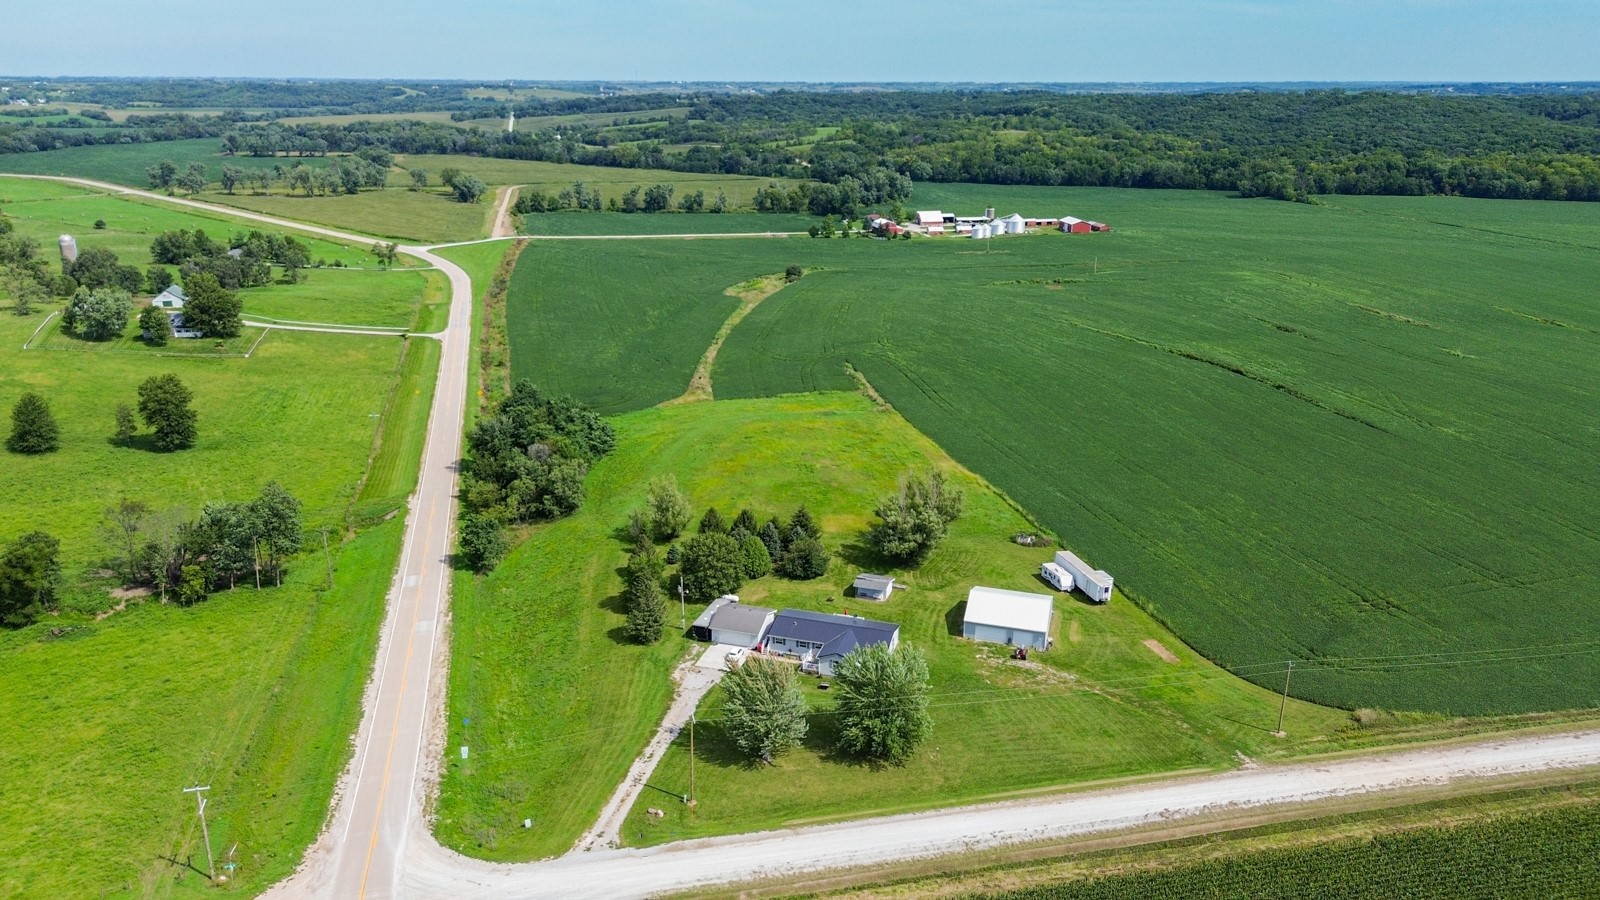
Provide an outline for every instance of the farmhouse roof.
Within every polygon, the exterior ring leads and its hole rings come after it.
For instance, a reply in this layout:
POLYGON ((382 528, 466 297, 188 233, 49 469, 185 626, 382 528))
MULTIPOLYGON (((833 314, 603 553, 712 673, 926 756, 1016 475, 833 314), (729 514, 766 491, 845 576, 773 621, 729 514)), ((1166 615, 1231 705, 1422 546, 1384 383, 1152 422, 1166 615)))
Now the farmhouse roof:
POLYGON ((708 622, 710 629, 732 631, 759 635, 769 619, 774 615, 775 611, 769 608, 746 605, 736 602, 732 602, 715 609, 708 622))
POLYGON ((965 622, 1048 634, 1053 608, 1053 599, 1046 595, 976 586, 969 591, 964 618, 965 622))
POLYGON ((824 645, 817 654, 818 658, 844 656, 858 647, 892 642, 899 631, 899 625, 852 616, 819 613, 785 608, 777 614, 767 632, 768 637, 780 637, 792 640, 801 640, 824 645))
POLYGON ((1072 216, 1065 216, 1060 219, 1062 224, 1066 224, 1068 225, 1080 223, 1086 221, 1072 216))
POLYGON ((174 284, 169 286, 157 296, 170 296, 182 301, 186 302, 188 298, 186 293, 181 286, 174 284))
POLYGON ((934 225, 943 224, 944 220, 944 215, 942 211, 934 210, 930 211, 917 211, 917 223, 920 225, 934 225))

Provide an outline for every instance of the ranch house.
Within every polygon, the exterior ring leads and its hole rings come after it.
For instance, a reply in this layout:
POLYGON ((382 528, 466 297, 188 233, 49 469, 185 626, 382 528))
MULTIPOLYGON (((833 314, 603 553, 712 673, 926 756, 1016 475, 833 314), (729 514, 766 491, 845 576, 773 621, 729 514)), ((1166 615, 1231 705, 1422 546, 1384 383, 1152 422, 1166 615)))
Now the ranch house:
POLYGON ((799 657, 803 671, 831 677, 838 662, 858 647, 886 644, 891 651, 898 647, 899 626, 858 616, 819 613, 785 608, 774 617, 761 644, 763 652, 799 657))

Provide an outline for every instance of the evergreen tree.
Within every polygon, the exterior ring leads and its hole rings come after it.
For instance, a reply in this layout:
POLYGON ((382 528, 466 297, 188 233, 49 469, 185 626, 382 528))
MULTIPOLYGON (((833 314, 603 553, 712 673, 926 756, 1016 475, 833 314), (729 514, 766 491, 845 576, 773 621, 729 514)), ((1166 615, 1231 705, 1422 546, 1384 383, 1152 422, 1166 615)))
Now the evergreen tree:
POLYGON ((698 530, 700 534, 726 534, 728 529, 721 515, 715 507, 710 507, 700 521, 698 530))
POLYGON ((769 557, 775 562, 782 557, 785 547, 782 525, 775 517, 762 526, 758 534, 769 553, 769 557))
POLYGON ((748 507, 741 510, 733 522, 730 531, 734 529, 742 529, 748 534, 754 535, 760 531, 760 526, 754 513, 748 507))
POLYGON ((0 552, 0 625, 19 627, 29 624, 40 614, 55 608, 57 591, 61 578, 59 559, 59 541, 45 532, 33 531, 19 537, 0 552))
POLYGON ((790 544, 777 566, 779 573, 785 577, 796 580, 808 580, 820 577, 826 573, 830 560, 829 555, 821 543, 813 538, 806 536, 797 528, 795 532, 797 536, 790 544))
POLYGON ((666 606, 658 580, 641 574, 630 581, 627 589, 628 605, 625 631, 630 640, 642 644, 653 644, 661 639, 664 629, 666 606))
POLYGON ((822 536, 822 528, 815 521, 808 509, 803 504, 796 511, 790 521, 790 529, 797 529, 801 531, 807 536, 816 540, 820 540, 822 536))
POLYGON ((59 448, 59 429, 47 402, 42 396, 31 392, 22 395, 12 409, 12 429, 6 446, 12 453, 29 454, 39 454, 53 452, 59 448))
POLYGON ((773 561, 765 544, 760 537, 753 535, 746 535, 740 543, 743 560, 743 571, 747 580, 754 580, 763 577, 770 573, 773 567, 773 561))

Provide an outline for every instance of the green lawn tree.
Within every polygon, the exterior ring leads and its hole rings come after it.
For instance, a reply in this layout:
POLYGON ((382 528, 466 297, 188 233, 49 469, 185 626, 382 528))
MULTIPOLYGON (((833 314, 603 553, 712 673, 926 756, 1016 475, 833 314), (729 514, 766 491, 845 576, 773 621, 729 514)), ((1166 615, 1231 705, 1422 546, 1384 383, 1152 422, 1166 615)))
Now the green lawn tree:
POLYGON ((682 544, 680 569, 687 597, 691 602, 704 603, 737 590, 745 582, 745 560, 740 546, 728 535, 719 533, 695 534, 682 544))
POLYGON ((165 346, 172 335, 171 319, 164 309, 153 306, 143 308, 139 315, 138 324, 142 335, 145 341, 153 346, 165 346))
POLYGON ((167 190, 169 194, 178 177, 178 169, 176 164, 169 159, 163 159, 158 164, 148 167, 146 172, 150 188, 154 190, 167 190))
POLYGON ((799 744, 808 731, 806 700, 799 686, 796 666, 761 656, 753 656, 729 672, 722 681, 724 696, 724 726, 737 747, 752 758, 771 764, 774 759, 799 744))
POLYGON ((145 502, 125 497, 105 509, 103 531, 123 562, 123 578, 130 582, 137 578, 139 566, 140 534, 145 520, 151 511, 145 502))
POLYGON ((119 404, 115 412, 115 427, 113 439, 118 446, 130 446, 137 431, 136 421, 132 406, 125 404, 119 404))
POLYGON ((62 324, 65 329, 87 340, 96 341, 110 340, 119 336, 126 330, 132 309, 132 299, 127 291, 115 288, 101 288, 93 289, 78 287, 63 313, 62 324))
POLYGON ((692 514, 688 500, 678 487, 675 478, 669 474, 653 480, 649 486, 647 498, 647 516, 652 532, 658 540, 668 541, 678 538, 689 524, 692 514))
POLYGON ((797 529, 813 539, 820 540, 822 536, 822 530, 808 509, 803 505, 798 508, 791 518, 788 526, 791 531, 797 529))
POLYGON ((834 668, 833 688, 837 696, 836 715, 839 730, 838 749, 849 754, 898 764, 906 761, 918 745, 932 733, 932 721, 928 712, 929 674, 925 658, 913 647, 901 647, 891 652, 887 644, 874 644, 848 653, 834 668))
POLYGON ((726 534, 730 530, 718 510, 714 507, 709 507, 699 523, 698 529, 700 534, 719 533, 726 534))
POLYGON ((0 625, 19 627, 29 624, 39 615, 54 608, 56 603, 56 592, 61 579, 59 559, 59 541, 44 531, 34 531, 22 535, 5 547, 0 554, 0 625))
POLYGON ((464 203, 476 203, 487 191, 487 186, 481 179, 471 175, 463 175, 455 179, 451 185, 452 190, 457 200, 464 203))
POLYGON ((138 388, 138 411, 145 424, 154 431, 154 443, 158 450, 173 451, 192 447, 197 440, 197 414, 190 406, 194 396, 175 373, 148 377, 138 388))
POLYGON ((12 427, 7 443, 7 448, 14 453, 33 455, 53 452, 59 448, 59 428, 45 398, 35 392, 23 393, 14 405, 11 413, 12 427))
POLYGON ((963 499, 961 492, 947 486, 942 472, 935 471, 927 478, 913 473, 904 478, 897 493, 881 499, 875 511, 881 520, 870 528, 868 538, 872 547, 882 555, 905 564, 916 565, 925 560, 945 537, 949 526, 960 515, 963 499))
POLYGON ((185 290, 188 296, 184 309, 184 321, 186 326, 200 330, 208 338, 227 339, 237 337, 242 331, 242 303, 235 292, 224 288, 215 275, 208 272, 196 272, 185 278, 185 290))
POLYGON ((820 577, 826 573, 830 560, 829 554, 821 542, 796 530, 782 557, 777 561, 776 568, 780 575, 795 580, 808 580, 820 577))

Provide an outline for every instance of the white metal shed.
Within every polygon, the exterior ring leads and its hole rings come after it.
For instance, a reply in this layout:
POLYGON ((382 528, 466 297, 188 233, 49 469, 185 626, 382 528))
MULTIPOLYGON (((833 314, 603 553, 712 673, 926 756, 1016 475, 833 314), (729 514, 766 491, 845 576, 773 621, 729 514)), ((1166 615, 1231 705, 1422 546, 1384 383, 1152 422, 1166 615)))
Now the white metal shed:
POLYGON ((1049 636, 1053 614, 1053 598, 1046 595, 976 586, 969 591, 963 622, 963 636, 974 640, 1044 650, 1050 646, 1049 636))

